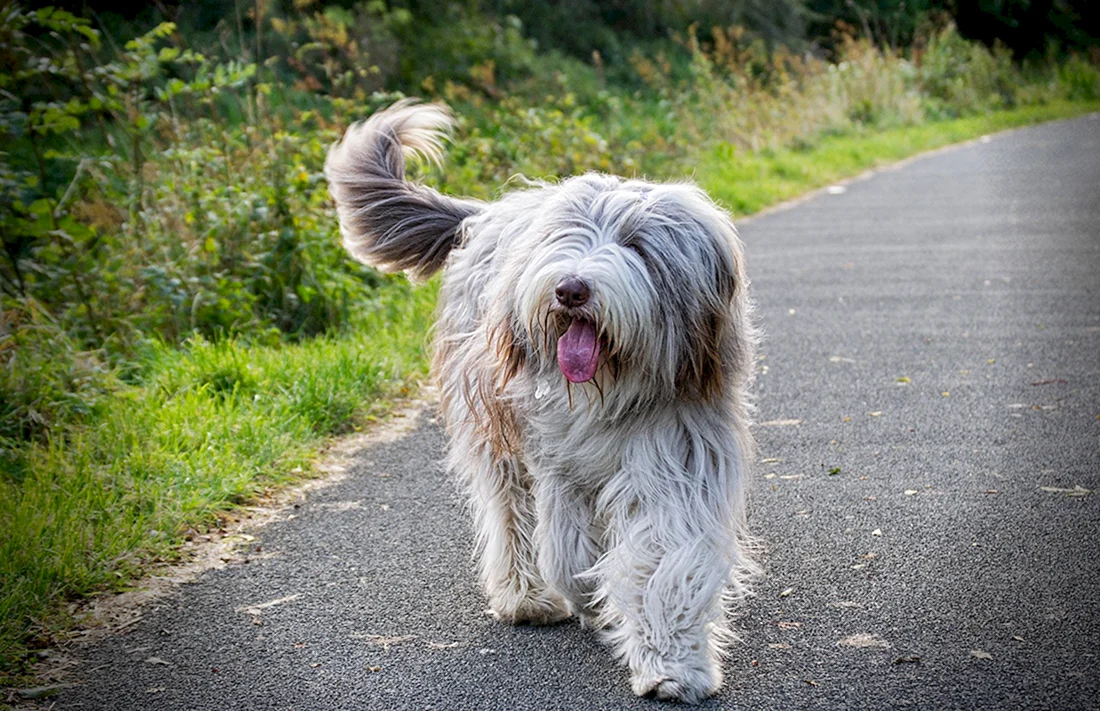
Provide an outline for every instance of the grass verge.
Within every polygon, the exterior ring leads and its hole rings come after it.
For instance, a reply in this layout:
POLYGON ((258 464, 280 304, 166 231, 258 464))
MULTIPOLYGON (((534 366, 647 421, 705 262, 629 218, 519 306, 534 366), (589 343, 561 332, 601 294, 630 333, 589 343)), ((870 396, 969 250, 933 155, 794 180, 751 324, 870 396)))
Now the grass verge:
POLYGON ((426 375, 425 340, 435 299, 435 287, 388 286, 378 305, 354 335, 317 339, 297 345, 250 347, 238 342, 192 341, 185 350, 159 346, 146 355, 146 376, 140 386, 118 386, 83 425, 25 453, 24 479, 15 482, 0 476, 0 652, 9 684, 25 682, 27 649, 45 644, 73 622, 62 602, 99 591, 123 589, 151 562, 172 559, 174 549, 190 529, 210 526, 216 513, 248 500, 263 490, 309 474, 310 460, 327 437, 353 429, 389 398, 403 395, 409 383, 426 375))
MULTIPOLYGON (((400 396, 427 368, 425 344, 436 292, 433 285, 415 288, 399 283, 384 287, 378 306, 353 335, 317 339, 303 344, 253 348, 233 341, 214 344, 198 340, 182 351, 162 346, 147 354, 140 385, 119 386, 93 412, 86 423, 26 452, 21 479, 0 477, 0 675, 3 684, 29 683, 28 650, 46 643, 73 622, 63 603, 73 598, 126 587, 153 561, 169 559, 187 531, 210 525, 216 513, 239 504, 263 490, 309 474, 311 459, 328 437, 353 429, 390 397, 400 396)), ((1000 130, 1100 110, 1100 103, 1060 103, 873 133, 825 137, 810 147, 749 154, 722 145, 703 154, 695 177, 714 197, 743 216, 869 168, 935 148, 1000 130)))
POLYGON ((959 119, 880 131, 823 137, 811 146, 753 153, 739 151, 729 144, 722 144, 702 155, 694 178, 715 199, 734 212, 735 217, 742 217, 844 178, 923 152, 1003 130, 1100 111, 1100 102, 1075 102, 1062 101, 959 119))

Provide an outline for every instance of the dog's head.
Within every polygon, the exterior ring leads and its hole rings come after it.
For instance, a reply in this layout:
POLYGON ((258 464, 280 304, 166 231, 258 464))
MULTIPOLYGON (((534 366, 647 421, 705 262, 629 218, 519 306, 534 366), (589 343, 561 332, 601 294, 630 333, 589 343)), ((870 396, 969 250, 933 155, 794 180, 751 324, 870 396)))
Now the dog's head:
POLYGON ((610 384, 630 382, 648 394, 683 399, 709 399, 720 396, 746 370, 751 342, 748 332, 746 287, 740 242, 730 218, 696 187, 683 184, 656 184, 591 174, 505 198, 523 228, 502 236, 500 245, 508 254, 493 336, 504 382, 530 362, 541 371, 557 367, 562 377, 574 383, 610 384))

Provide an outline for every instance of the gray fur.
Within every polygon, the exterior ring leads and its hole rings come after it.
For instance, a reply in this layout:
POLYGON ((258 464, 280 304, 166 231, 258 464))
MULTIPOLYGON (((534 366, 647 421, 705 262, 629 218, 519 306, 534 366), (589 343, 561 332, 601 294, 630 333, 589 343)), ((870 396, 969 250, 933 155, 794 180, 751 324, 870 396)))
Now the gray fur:
MULTIPOLYGON (((588 174, 553 184, 535 184, 485 206, 458 202, 412 187, 428 214, 420 220, 408 212, 384 230, 385 248, 354 238, 353 255, 386 266, 408 265, 421 274, 440 261, 439 239, 451 245, 440 296, 433 371, 451 441, 447 463, 466 490, 477 531, 481 579, 496 617, 509 622, 547 623, 574 615, 600 631, 631 671, 634 693, 698 703, 721 685, 721 655, 732 638, 726 606, 745 596, 754 571, 744 513, 744 482, 753 458, 748 395, 755 343, 741 243, 727 214, 696 187, 588 174), (603 343, 598 370, 590 382, 569 385, 556 362, 557 341, 577 316, 594 323, 603 343), (572 309, 554 301, 555 284, 568 277, 581 278, 592 290, 587 303, 572 309), (422 230, 440 211, 444 204, 446 237, 422 230), (464 234, 462 244, 454 245, 454 229, 464 234)), ((394 192, 367 181, 334 188, 345 234, 362 235, 358 216, 383 214, 394 192)), ((404 104, 367 122, 387 127, 429 107, 404 104)), ((344 138, 341 158, 362 154, 363 130, 344 138)))
POLYGON ((418 154, 431 160, 439 160, 441 135, 453 125, 450 113, 444 107, 403 101, 348 129, 344 139, 330 150, 325 166, 325 174, 338 209, 344 244, 356 259, 390 271, 409 271, 414 277, 423 278, 440 269, 457 240, 461 222, 484 208, 480 202, 450 198, 405 180, 405 153, 418 154))

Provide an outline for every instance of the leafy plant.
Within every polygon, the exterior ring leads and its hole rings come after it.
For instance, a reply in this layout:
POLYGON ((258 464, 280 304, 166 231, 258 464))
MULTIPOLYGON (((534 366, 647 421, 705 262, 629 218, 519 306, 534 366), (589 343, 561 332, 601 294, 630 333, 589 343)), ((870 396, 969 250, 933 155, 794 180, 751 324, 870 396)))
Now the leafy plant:
POLYGON ((1087 61, 1081 55, 1075 54, 1058 67, 1057 75, 1066 97, 1072 101, 1094 101, 1100 98, 1100 69, 1095 65, 1087 61))
POLYGON ((341 254, 320 171, 327 145, 337 134, 324 117, 312 111, 278 112, 269 105, 273 85, 258 80, 257 65, 233 59, 218 61, 180 46, 175 26, 164 22, 107 57, 88 22, 57 9, 22 10, 17 6, 5 15, 5 34, 10 38, 12 73, 3 76, 0 121, 16 148, 0 157, 4 261, 0 271, 0 284, 14 312, 31 299, 82 347, 104 348, 110 357, 131 353, 137 341, 153 336, 177 343, 193 333, 262 336, 272 329, 298 338, 342 327, 351 317, 351 302, 363 300, 379 279, 341 254))
POLYGON ((966 41, 958 32, 954 25, 950 23, 946 28, 929 38, 926 51, 921 54, 920 75, 923 91, 927 97, 926 104, 934 117, 942 116, 953 117, 994 109, 1015 107, 1017 101, 1015 88, 1019 78, 1019 72, 1013 65, 1010 51, 999 45, 991 51, 979 43, 966 41))

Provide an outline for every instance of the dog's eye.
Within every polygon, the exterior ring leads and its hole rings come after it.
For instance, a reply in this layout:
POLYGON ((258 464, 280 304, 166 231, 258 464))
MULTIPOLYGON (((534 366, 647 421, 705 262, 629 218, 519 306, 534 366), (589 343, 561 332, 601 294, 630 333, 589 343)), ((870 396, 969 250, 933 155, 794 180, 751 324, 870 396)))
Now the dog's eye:
POLYGON ((651 271, 653 267, 652 261, 654 256, 652 251, 646 248, 647 246, 636 240, 629 240, 621 244, 623 249, 637 256, 640 261, 643 268, 647 271, 651 271))

